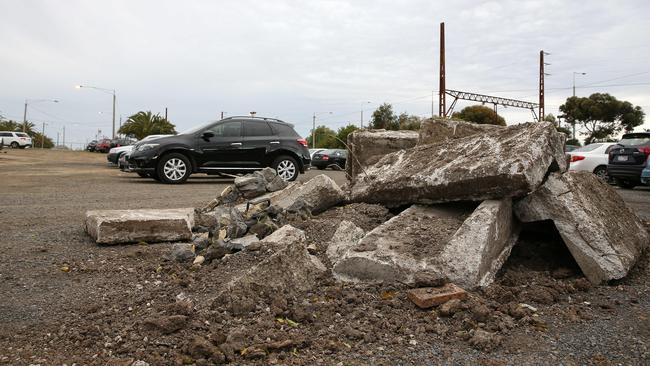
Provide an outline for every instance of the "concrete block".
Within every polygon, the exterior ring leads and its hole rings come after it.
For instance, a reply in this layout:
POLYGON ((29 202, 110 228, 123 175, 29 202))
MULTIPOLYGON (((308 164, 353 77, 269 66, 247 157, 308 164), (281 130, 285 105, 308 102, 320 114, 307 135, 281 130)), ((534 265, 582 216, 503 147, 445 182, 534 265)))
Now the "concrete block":
POLYGON ((109 210, 87 211, 85 222, 85 231, 99 244, 110 244, 133 243, 144 241, 149 243, 175 241, 190 241, 192 237, 191 229, 194 224, 194 208, 181 208, 179 209, 152 209, 130 210, 109 210))

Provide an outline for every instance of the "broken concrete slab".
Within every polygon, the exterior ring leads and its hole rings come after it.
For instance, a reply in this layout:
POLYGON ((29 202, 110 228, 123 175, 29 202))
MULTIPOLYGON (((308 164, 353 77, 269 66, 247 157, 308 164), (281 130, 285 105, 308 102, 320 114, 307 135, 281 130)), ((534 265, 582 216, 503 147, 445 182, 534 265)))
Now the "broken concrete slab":
POLYGON ((359 176, 351 187, 351 201, 356 202, 379 203, 396 206, 411 203, 433 203, 453 201, 476 201, 524 196, 538 188, 549 171, 565 171, 567 166, 564 151, 564 135, 557 132, 553 123, 543 122, 512 126, 435 144, 421 145, 386 155, 379 162, 365 170, 368 175, 359 176))
POLYGON ((246 198, 253 198, 261 195, 266 193, 266 186, 267 182, 261 174, 257 175, 252 174, 239 177, 235 178, 234 184, 238 191, 246 198))
POLYGON ((363 238, 365 234, 364 230, 360 228, 350 221, 345 220, 341 221, 327 247, 326 254, 331 263, 336 263, 349 249, 353 247, 363 238))
POLYGON ((442 142, 451 139, 456 139, 473 135, 486 133, 487 132, 506 128, 503 126, 490 125, 473 123, 460 120, 455 120, 444 118, 430 118, 422 122, 419 134, 417 145, 434 144, 442 142))
POLYGON ((514 206, 515 215, 523 222, 549 220, 553 221, 569 250, 584 274, 593 284, 625 277, 649 243, 650 237, 642 222, 626 205, 617 192, 590 172, 572 171, 563 174, 555 173, 550 175, 546 181, 538 190, 517 202, 514 206))
POLYGON ((240 251, 245 249, 249 246, 254 243, 259 242, 259 240, 256 235, 246 235, 246 236, 239 238, 232 239, 225 242, 226 249, 233 251, 240 251))
POLYGON ((420 308, 425 309, 446 303, 448 301, 453 299, 464 300, 467 296, 466 291, 459 287, 451 283, 448 283, 441 287, 432 287, 412 289, 407 291, 407 297, 416 305, 420 308))
POLYGON ((483 201, 463 223, 459 229, 449 241, 440 255, 440 270, 449 280, 467 288, 484 287, 493 282, 496 274, 506 261, 519 235, 519 228, 514 219, 511 199, 483 201))
POLYGON ((414 205, 367 234, 334 265, 333 273, 336 278, 343 281, 376 283, 386 282, 416 283, 419 278, 426 277, 448 279, 467 288, 473 288, 490 285, 495 275, 507 258, 519 233, 513 221, 510 199, 501 201, 485 201, 475 208, 470 204, 463 204, 428 206, 414 205))
POLYGON ((151 209, 129 210, 99 210, 86 212, 85 231, 99 244, 113 244, 145 242, 153 243, 158 242, 181 241, 188 241, 192 239, 192 228, 194 224, 194 208, 181 208, 179 209, 151 209))
POLYGON ((270 236, 264 240, 271 238, 275 245, 265 246, 270 252, 268 256, 257 264, 249 268, 244 269, 241 274, 230 280, 213 300, 221 305, 225 305, 235 313, 242 313, 238 305, 242 300, 255 302, 260 301, 267 302, 278 295, 284 297, 311 289, 315 284, 317 280, 326 270, 325 266, 317 258, 307 252, 302 231, 287 224, 280 230, 284 229, 282 233, 274 237, 270 236))
MULTIPOLYGON (((310 209, 312 213, 319 213, 345 200, 345 194, 339 186, 328 176, 321 174, 304 183, 294 182, 290 183, 285 189, 267 194, 256 198, 255 202, 269 201, 270 204, 286 210, 295 205, 297 201, 303 201, 310 209)), ((242 212, 246 211, 246 204, 241 204, 235 207, 242 212)))
POLYGON ((348 179, 354 181, 357 175, 362 174, 366 166, 370 166, 378 162, 380 158, 389 153, 414 147, 418 141, 419 135, 417 131, 409 131, 405 130, 397 131, 382 130, 357 130, 348 135, 347 142, 349 153, 345 168, 347 173, 348 179))

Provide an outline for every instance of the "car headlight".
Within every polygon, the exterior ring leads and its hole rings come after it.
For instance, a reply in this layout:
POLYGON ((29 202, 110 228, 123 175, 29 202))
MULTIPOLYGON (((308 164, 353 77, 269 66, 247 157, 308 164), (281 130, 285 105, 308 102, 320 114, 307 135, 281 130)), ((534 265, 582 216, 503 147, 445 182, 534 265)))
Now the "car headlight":
POLYGON ((160 145, 158 144, 141 144, 143 145, 139 145, 136 147, 136 151, 142 152, 147 151, 153 149, 158 146, 160 145))

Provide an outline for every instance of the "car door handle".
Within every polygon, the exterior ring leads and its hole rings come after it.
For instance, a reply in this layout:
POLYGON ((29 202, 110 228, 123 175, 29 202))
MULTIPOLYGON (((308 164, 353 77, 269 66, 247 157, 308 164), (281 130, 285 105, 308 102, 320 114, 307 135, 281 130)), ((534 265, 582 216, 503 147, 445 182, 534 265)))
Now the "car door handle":
POLYGON ((280 142, 278 141, 271 141, 270 144, 280 144, 280 142))
POLYGON ((231 146, 240 146, 243 144, 240 142, 235 142, 231 143, 231 146))

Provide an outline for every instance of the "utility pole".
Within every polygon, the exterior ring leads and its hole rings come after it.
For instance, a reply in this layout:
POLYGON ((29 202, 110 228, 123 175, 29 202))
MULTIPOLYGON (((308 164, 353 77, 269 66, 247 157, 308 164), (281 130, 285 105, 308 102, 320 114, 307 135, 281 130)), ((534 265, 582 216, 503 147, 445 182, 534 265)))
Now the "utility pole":
POLYGON ((59 132, 57 132, 56 146, 59 146, 59 132))
POLYGON ((314 111, 313 116, 313 120, 312 137, 312 148, 316 148, 315 130, 316 113, 314 111))
POLYGON ((221 111, 221 120, 223 120, 224 116, 224 111, 221 111))
POLYGON ((433 118, 435 115, 434 109, 435 101, 435 91, 432 91, 431 109, 431 117, 433 118))
POLYGON ((360 112, 360 126, 362 130, 363 128, 363 107, 360 112))
POLYGON ((28 103, 26 98, 24 106, 23 127, 23 133, 26 132, 26 123, 27 107, 28 103))
POLYGON ((540 122, 544 120, 545 113, 544 108, 544 55, 544 51, 542 50, 540 51, 539 82, 539 120, 540 122))
MULTIPOLYGON (((584 72, 573 72, 573 97, 577 96, 576 95, 575 86, 575 76, 578 75, 586 75, 586 73, 584 72)), ((576 140, 575 139, 576 129, 575 125, 575 121, 571 121, 572 127, 572 139, 576 140)))
POLYGON ((445 63, 445 43, 444 22, 440 22, 440 60, 439 83, 439 117, 446 117, 446 86, 445 63))
POLYGON ((41 141, 41 149, 45 148, 44 147, 45 131, 45 127, 46 123, 44 122, 43 122, 42 132, 41 141))
POLYGON ((112 115, 112 139, 115 139, 115 122, 116 122, 115 118, 116 100, 116 95, 114 89, 113 92, 113 96, 112 115))
POLYGON ((63 126, 63 130, 62 139, 63 144, 65 147, 65 126, 63 126))
POLYGON ((165 107, 165 120, 168 120, 168 109, 169 108, 165 107))

